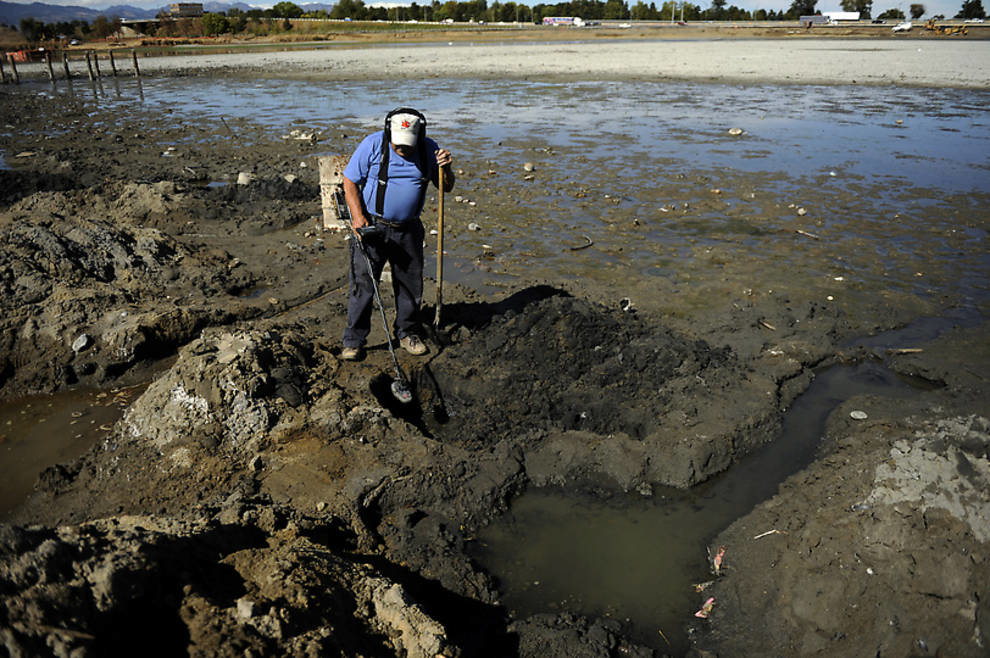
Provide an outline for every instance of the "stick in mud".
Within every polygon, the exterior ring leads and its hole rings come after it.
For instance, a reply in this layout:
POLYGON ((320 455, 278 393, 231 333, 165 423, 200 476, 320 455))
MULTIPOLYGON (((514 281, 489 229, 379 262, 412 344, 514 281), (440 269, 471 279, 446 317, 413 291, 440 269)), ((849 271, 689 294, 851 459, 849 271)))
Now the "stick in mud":
POLYGON ((101 72, 99 66, 99 56, 97 52, 93 50, 93 59, 96 76, 98 78, 102 77, 101 72))
POLYGON ((16 61, 11 57, 9 61, 11 67, 13 79, 16 85, 20 83, 19 76, 16 65, 16 61))
POLYGON ((53 84, 55 81, 55 76, 53 68, 52 60, 52 56, 50 51, 45 51, 45 57, 47 66, 50 80, 53 84))
POLYGON ((138 64, 137 54, 135 49, 132 49, 131 51, 133 66, 134 66, 135 76, 139 78, 141 76, 138 64))
POLYGON ((65 77, 66 81, 71 80, 71 75, 68 62, 68 55, 65 51, 62 54, 62 60, 65 73, 65 77))
POLYGON ((91 54, 88 50, 85 55, 86 63, 88 71, 89 78, 92 82, 95 79, 93 68, 91 60, 91 54))
POLYGON ((6 74, 4 70, 3 63, 3 57, 0 57, 0 83, 7 84, 6 74))

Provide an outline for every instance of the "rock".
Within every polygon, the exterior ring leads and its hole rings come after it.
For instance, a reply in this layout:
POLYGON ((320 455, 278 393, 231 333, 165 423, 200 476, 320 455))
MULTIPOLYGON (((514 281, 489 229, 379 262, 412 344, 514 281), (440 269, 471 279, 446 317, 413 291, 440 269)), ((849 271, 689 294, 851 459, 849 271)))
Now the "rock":
POLYGON ((738 136, 743 134, 743 130, 739 128, 732 128, 728 130, 728 134, 734 136, 738 136))
POLYGON ((237 179, 237 185, 248 185, 255 181, 256 178, 255 175, 248 172, 239 172, 237 179))
POLYGON ((78 354, 83 351, 91 345, 92 339, 88 334, 82 333, 72 342, 72 351, 78 354))
POLYGON ((236 603, 236 613, 239 618, 246 620, 254 616, 255 607, 255 603, 245 597, 239 598, 236 603))
POLYGON ((468 224, 468 230, 473 231, 480 231, 480 227, 477 223, 473 223, 473 222, 468 224))
POLYGON ((529 172, 531 172, 535 170, 535 165, 531 162, 526 162, 523 166, 524 171, 529 172))
POLYGON ((803 207, 799 207, 796 212, 800 216, 804 216, 807 214, 807 210, 803 207))

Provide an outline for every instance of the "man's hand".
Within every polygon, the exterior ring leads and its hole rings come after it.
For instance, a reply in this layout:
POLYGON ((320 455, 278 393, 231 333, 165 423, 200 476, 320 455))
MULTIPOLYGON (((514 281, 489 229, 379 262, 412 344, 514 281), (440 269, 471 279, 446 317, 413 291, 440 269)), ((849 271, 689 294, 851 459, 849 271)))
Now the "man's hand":
POLYGON ((445 149, 440 149, 435 153, 438 165, 438 170, 443 167, 444 189, 445 192, 453 190, 455 179, 454 173, 450 167, 453 159, 451 152, 445 149))

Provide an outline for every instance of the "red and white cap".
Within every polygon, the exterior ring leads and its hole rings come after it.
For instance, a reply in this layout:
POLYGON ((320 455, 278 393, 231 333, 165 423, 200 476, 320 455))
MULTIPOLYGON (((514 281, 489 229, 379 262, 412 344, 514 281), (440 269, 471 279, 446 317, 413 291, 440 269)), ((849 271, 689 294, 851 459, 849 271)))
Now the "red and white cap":
POLYGON ((420 131, 422 127, 422 120, 418 116, 407 113, 401 113, 391 116, 390 133, 392 143, 396 145, 413 146, 417 144, 420 131))

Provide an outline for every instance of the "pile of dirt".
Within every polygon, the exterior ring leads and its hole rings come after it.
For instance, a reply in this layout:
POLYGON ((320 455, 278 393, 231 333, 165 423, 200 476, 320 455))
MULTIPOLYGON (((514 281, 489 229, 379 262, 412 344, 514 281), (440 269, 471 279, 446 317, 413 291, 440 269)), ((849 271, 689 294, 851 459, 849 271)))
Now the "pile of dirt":
POLYGON ((0 526, 0 587, 6 604, 0 618, 0 640, 9 655, 128 655, 140 643, 150 655, 208 654, 328 656, 399 655, 421 658, 461 655, 442 625, 411 600, 404 587, 380 569, 347 554, 349 538, 331 519, 315 520, 281 508, 242 500, 231 502, 207 520, 187 522, 149 516, 114 518, 55 528, 0 526))
POLYGON ((6 247, 0 255, 0 300, 6 313, 0 322, 3 338, 0 347, 0 381, 7 397, 28 391, 51 390, 82 381, 107 383, 139 362, 161 358, 191 339, 202 327, 231 319, 231 311, 206 304, 207 299, 251 286, 254 277, 223 250, 194 251, 157 229, 122 224, 109 216, 89 217, 71 210, 73 203, 61 193, 43 193, 21 201, 0 215, 0 236, 6 247))
POLYGON ((659 484, 686 487, 711 477, 769 439, 778 428, 781 411, 806 384, 808 372, 801 364, 768 375, 752 371, 727 347, 715 348, 631 313, 602 306, 539 287, 502 303, 503 309, 479 332, 467 315, 454 308, 450 317, 468 323, 456 331, 463 342, 448 348, 430 364, 430 378, 421 377, 421 385, 435 384, 436 395, 426 401, 436 408, 427 425, 433 433, 446 439, 483 446, 516 435, 524 447, 526 468, 533 483, 543 486, 604 477, 626 490, 659 484), (522 308, 515 307, 527 297, 543 297, 522 308))

